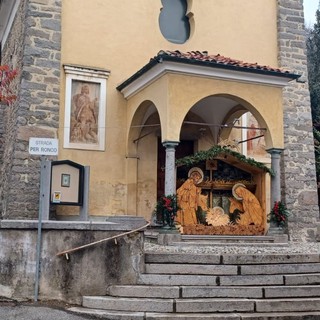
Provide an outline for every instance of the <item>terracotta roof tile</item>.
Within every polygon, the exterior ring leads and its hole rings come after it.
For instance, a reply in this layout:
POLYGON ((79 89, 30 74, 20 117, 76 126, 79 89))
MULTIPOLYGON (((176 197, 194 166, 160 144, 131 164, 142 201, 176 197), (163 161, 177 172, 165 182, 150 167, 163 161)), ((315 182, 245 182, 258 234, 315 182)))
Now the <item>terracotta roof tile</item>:
POLYGON ((207 51, 194 51, 183 53, 178 50, 174 51, 167 51, 161 50, 156 57, 152 59, 158 59, 165 56, 175 58, 181 60, 186 60, 202 62, 206 62, 210 64, 218 65, 222 65, 243 68, 248 69, 252 69, 266 71, 280 73, 291 73, 285 70, 264 65, 260 65, 257 63, 249 63, 223 56, 219 54, 215 55, 209 55, 207 51))
POLYGON ((301 75, 279 68, 276 68, 256 63, 249 63, 223 56, 219 54, 215 55, 211 55, 206 51, 192 51, 184 53, 178 50, 174 51, 168 51, 160 50, 156 56, 150 59, 149 63, 144 66, 133 75, 116 88, 121 91, 124 88, 156 65, 165 61, 180 63, 190 64, 214 68, 220 68, 244 72, 248 72, 270 76, 284 77, 291 80, 298 79, 301 75))

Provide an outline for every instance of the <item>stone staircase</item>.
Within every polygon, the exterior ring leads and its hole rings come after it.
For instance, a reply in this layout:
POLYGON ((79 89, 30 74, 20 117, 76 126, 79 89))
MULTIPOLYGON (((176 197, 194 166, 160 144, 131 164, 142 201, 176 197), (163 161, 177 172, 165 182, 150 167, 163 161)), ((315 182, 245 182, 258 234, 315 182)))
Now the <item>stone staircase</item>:
POLYGON ((210 319, 240 320, 245 319, 269 320, 274 319, 320 319, 320 261, 319 254, 263 254, 259 255, 241 254, 216 254, 164 253, 154 253, 145 254, 145 271, 140 274, 137 285, 115 285, 108 287, 108 296, 84 296, 82 307, 68 309, 79 314, 86 314, 103 319, 113 319, 126 320, 191 319, 195 320, 210 319))

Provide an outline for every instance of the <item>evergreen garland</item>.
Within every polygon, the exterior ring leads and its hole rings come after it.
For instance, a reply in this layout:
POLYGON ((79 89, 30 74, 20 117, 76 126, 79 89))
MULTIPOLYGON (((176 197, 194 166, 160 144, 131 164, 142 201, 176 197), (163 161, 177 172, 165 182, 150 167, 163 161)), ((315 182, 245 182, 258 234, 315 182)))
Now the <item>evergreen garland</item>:
POLYGON ((215 145, 206 151, 200 151, 195 154, 191 156, 187 156, 183 158, 176 160, 176 166, 180 166, 184 165, 190 167, 195 164, 205 160, 209 160, 213 159, 219 155, 223 153, 225 154, 229 154, 238 159, 239 161, 261 169, 268 173, 272 176, 274 176, 273 171, 262 163, 258 162, 251 158, 247 158, 243 155, 224 146, 215 145))

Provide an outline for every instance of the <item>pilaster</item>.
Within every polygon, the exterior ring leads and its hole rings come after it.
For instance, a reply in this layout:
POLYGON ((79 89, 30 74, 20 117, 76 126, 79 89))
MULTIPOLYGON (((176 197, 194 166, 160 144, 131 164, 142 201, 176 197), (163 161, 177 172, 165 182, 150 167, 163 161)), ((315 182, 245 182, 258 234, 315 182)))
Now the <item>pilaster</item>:
POLYGON ((13 67, 18 68, 21 76, 19 86, 19 96, 15 110, 8 110, 4 131, 6 132, 3 155, 4 159, 2 169, 6 176, 3 186, 6 194, 1 197, 7 201, 2 203, 3 213, 3 218, 36 218, 38 213, 38 205, 40 161, 39 157, 30 156, 28 152, 29 137, 38 137, 57 138, 57 132, 59 125, 60 75, 61 55, 61 0, 22 0, 3 51, 8 63, 12 63, 13 67))
POLYGON ((306 33, 304 27, 303 0, 278 0, 278 32, 279 66, 291 70, 302 75, 298 81, 292 81, 283 91, 284 123, 284 145, 285 149, 281 161, 281 177, 282 196, 291 214, 289 221, 289 232, 291 240, 296 241, 314 241, 316 234, 316 223, 319 219, 319 213, 316 178, 314 148, 310 102, 310 97, 307 80, 306 37, 306 33))

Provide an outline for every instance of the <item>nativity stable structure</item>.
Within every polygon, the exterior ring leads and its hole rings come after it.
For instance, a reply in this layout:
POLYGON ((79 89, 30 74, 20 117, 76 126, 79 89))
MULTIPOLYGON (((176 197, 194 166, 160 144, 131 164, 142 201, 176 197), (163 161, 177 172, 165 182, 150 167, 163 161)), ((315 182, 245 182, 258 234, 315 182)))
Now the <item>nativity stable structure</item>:
MULTIPOLYGON (((104 219, 109 216, 137 216, 149 220, 159 196, 177 192, 175 160, 216 146, 227 140, 237 141, 239 152, 263 162, 274 172, 271 182, 259 191, 266 210, 277 200, 282 200, 290 211, 289 232, 291 241, 316 241, 319 215, 311 117, 306 64, 303 10, 303 0, 226 0, 222 1, 158 0, 124 1, 120 7, 115 1, 43 0, 0 1, 0 19, 1 63, 8 64, 19 72, 17 83, 18 99, 14 105, 0 107, 0 130, 1 134, 0 155, 0 210, 2 219, 36 219, 38 214, 39 175, 40 157, 28 154, 29 137, 59 138, 59 156, 51 160, 68 160, 90 167, 89 208, 90 219, 104 219)), ((52 205, 56 219, 77 219, 80 211, 77 207, 52 205)))
POLYGON ((177 160, 177 199, 178 207, 175 222, 177 228, 184 234, 225 235, 266 235, 269 229, 268 220, 267 189, 270 185, 267 174, 273 175, 273 173, 267 166, 252 159, 245 157, 241 154, 226 147, 215 146, 207 151, 201 151, 193 156, 190 156, 177 160))

